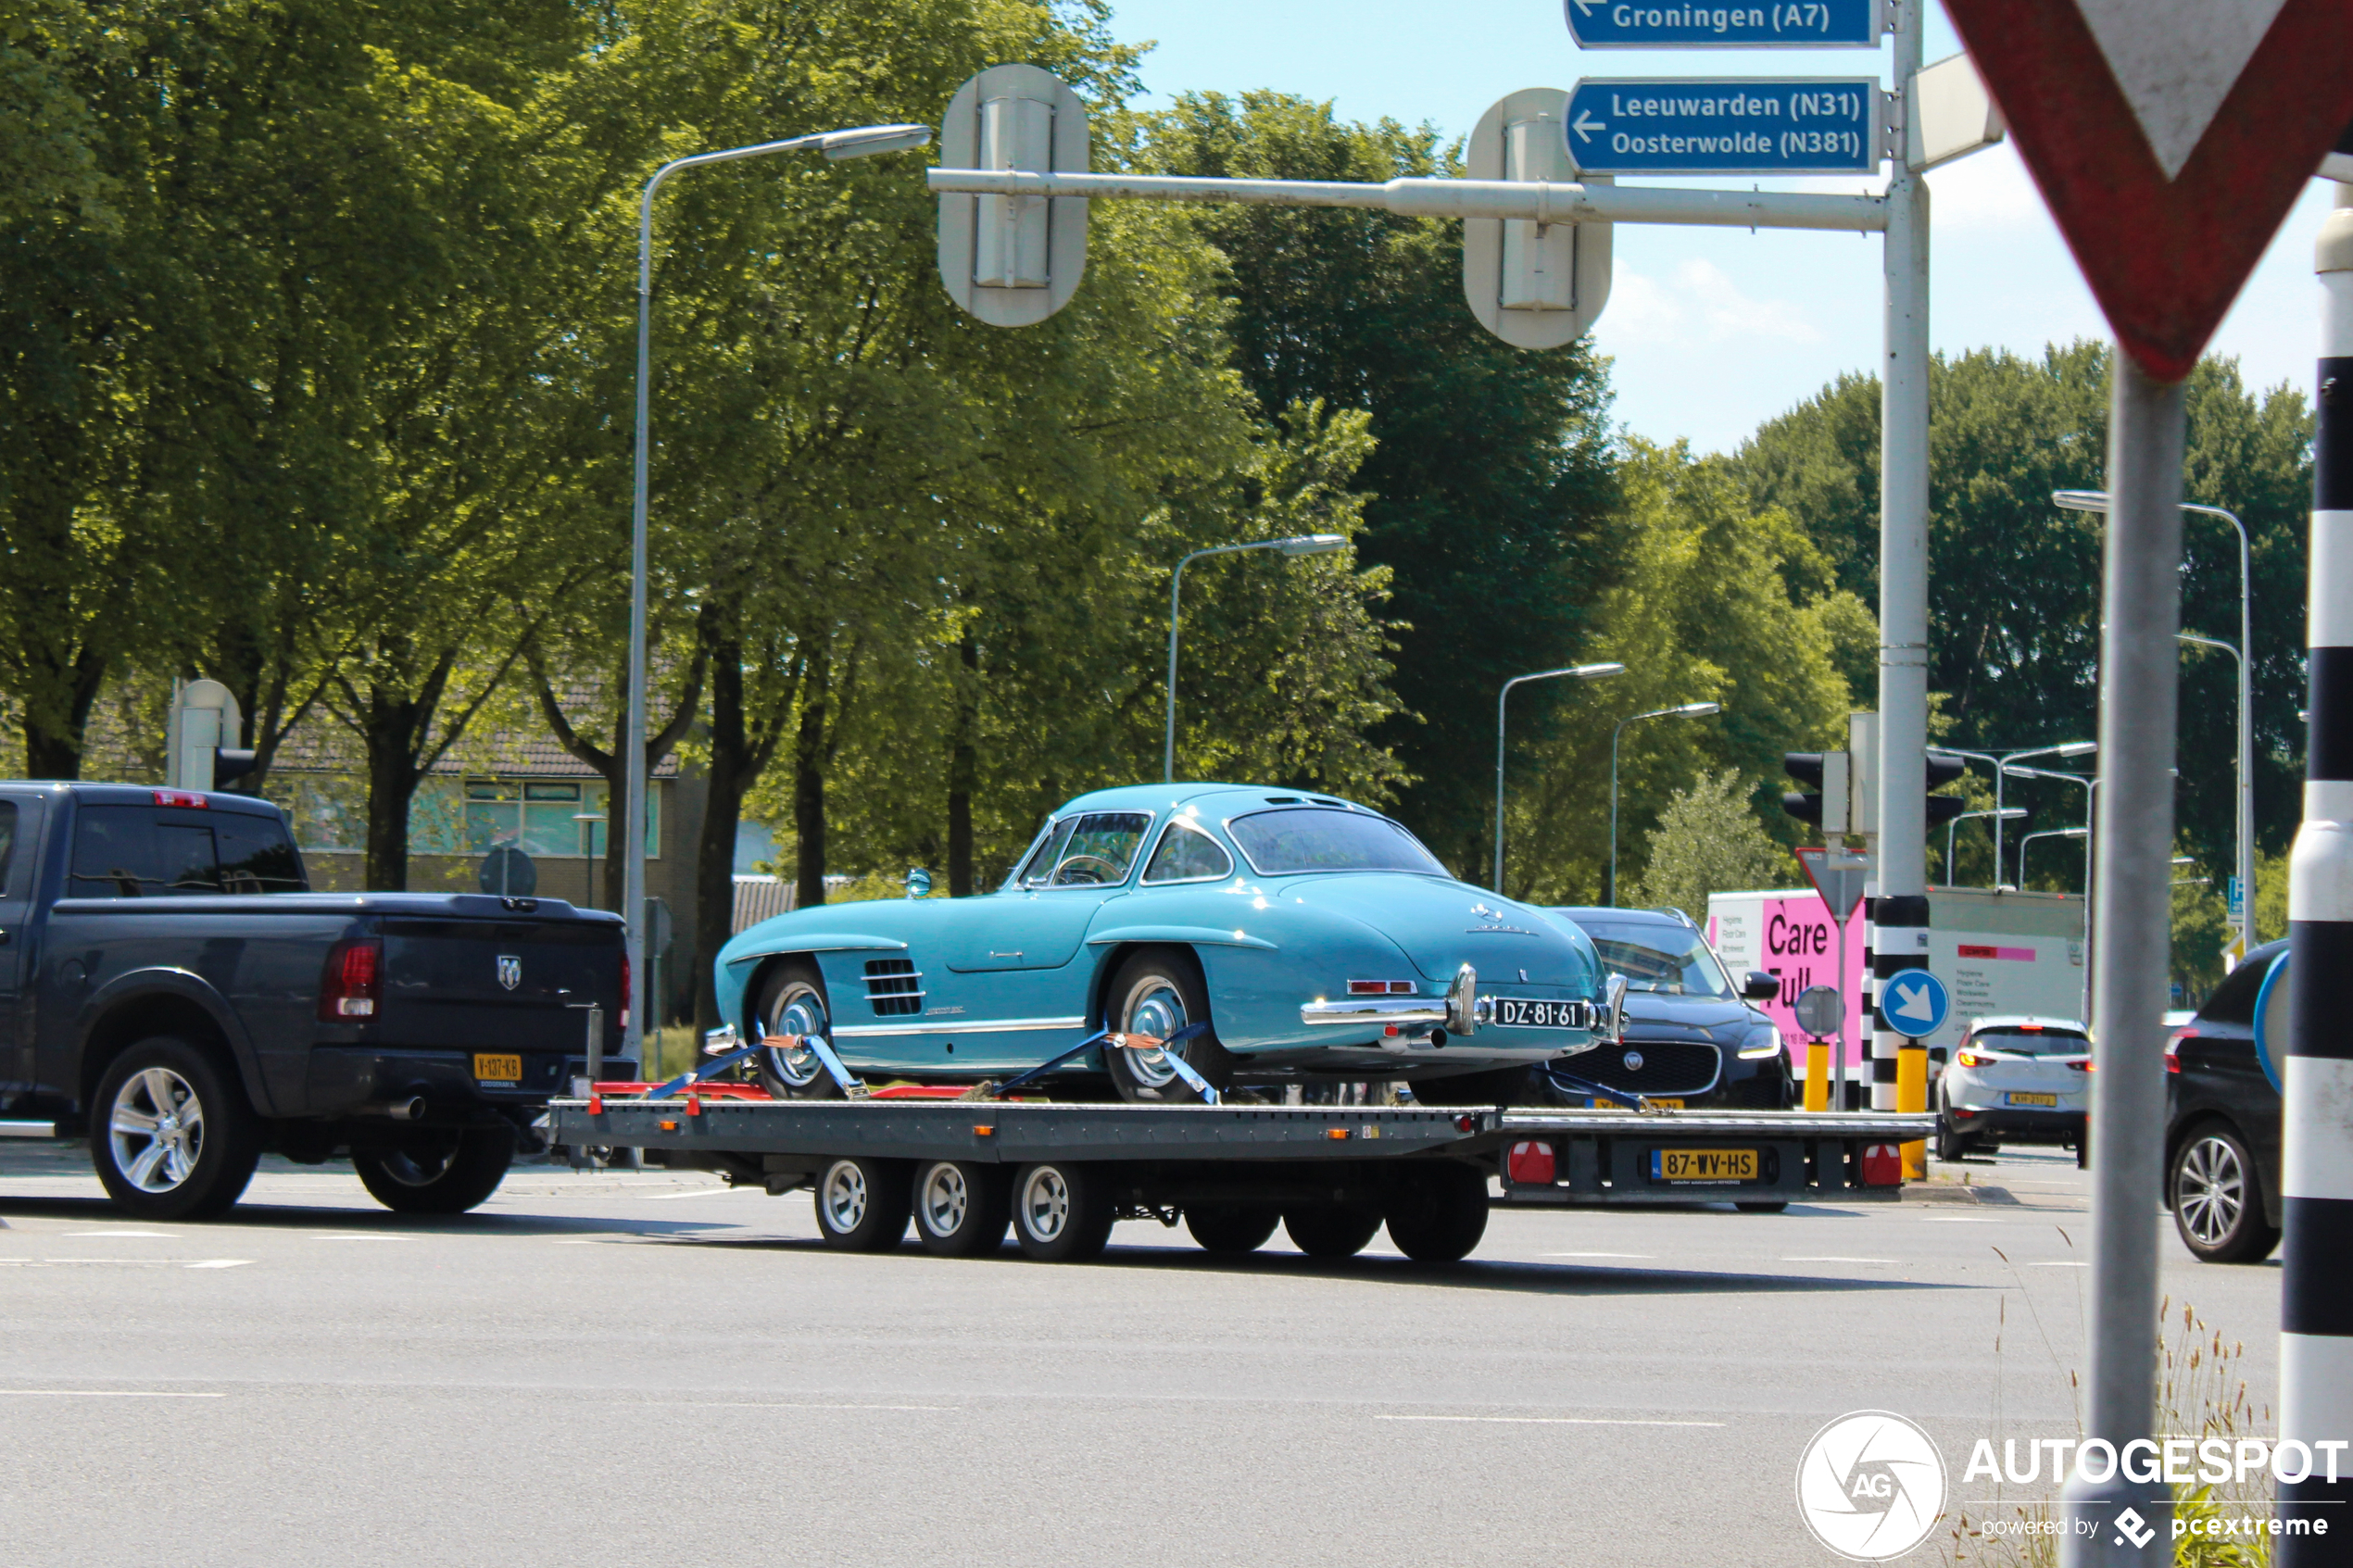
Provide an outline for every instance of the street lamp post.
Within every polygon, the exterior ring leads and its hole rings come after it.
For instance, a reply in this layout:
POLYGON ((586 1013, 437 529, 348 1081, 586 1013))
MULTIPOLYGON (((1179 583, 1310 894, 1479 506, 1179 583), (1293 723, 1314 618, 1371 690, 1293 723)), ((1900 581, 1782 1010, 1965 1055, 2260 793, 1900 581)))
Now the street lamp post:
POLYGON ((1167 682, 1166 685, 1164 782, 1173 782, 1176 721, 1177 665, 1181 582, 1185 566, 1205 557, 1261 549, 1277 549, 1288 557, 1329 553, 1342 548, 1349 543, 1344 536, 1334 534, 1313 534, 1223 546, 1193 551, 1181 558, 1172 575, 1167 682))
MULTIPOLYGON (((1986 763, 1994 770, 1996 813, 2004 810, 2006 772, 2009 763, 2027 758, 2054 755, 2070 759, 2088 755, 2097 750, 2096 742, 2079 741, 2022 749, 1998 754, 1982 753, 1944 746, 1937 749, 1947 754, 1986 763)), ((2001 822, 2013 819, 1997 816, 1993 827, 1994 852, 1994 885, 1998 888, 2004 884, 2005 847, 2001 822)))
MULTIPOLYGON (((2250 538, 2243 521, 2226 508, 2201 504, 2176 503, 2182 511, 2223 520, 2234 529, 2238 542, 2241 585, 2241 636, 2239 647, 2239 705, 2237 781, 2235 807, 2236 873, 2244 900, 2240 934, 2241 956, 2254 946, 2254 854, 2255 834, 2253 800, 2251 689, 2252 666, 2250 538)), ((2052 500, 2062 508, 2105 514, 2109 507, 2106 491, 2054 491, 2052 500)), ((2212 640, 2194 637, 2188 640, 2205 642, 2212 640)))
MULTIPOLYGON (((1997 805, 1994 809, 1961 813, 1948 822, 1948 840, 1945 865, 1948 885, 1957 885, 1954 881, 1955 839, 1957 823, 1961 821, 1982 818, 1993 818, 1993 831, 1995 836, 1996 855, 2000 853, 2000 823, 2006 821, 2021 819, 2030 815, 2025 809, 2004 809, 1997 805)), ((1999 867, 1997 863, 1995 873, 1995 885, 1999 887, 1999 867)))
POLYGON ((1505 736, 1505 703, 1511 690, 1520 684, 1562 677, 1587 679, 1620 674, 1627 668, 1619 662, 1599 662, 1529 673, 1508 679, 1499 690, 1497 712, 1497 744, 1495 775, 1496 796, 1494 824, 1492 889, 1503 894, 1504 822, 1505 736))
POLYGON ((1660 717, 1693 717, 1721 712, 1721 705, 1714 702, 1702 702, 1637 713, 1618 721, 1613 731, 1611 764, 1610 842, 1606 905, 1615 909, 1617 883, 1618 764, 1619 737, 1628 723, 1660 717))
POLYGON ((2071 839, 2086 839, 2089 834, 2089 828, 2080 825, 2054 830, 2046 830, 2027 834, 2020 843, 2019 868, 2022 878, 2025 865, 2026 851, 2032 842, 2054 837, 2071 839))
POLYGON ((818 150, 836 160, 913 148, 929 143, 931 129, 917 125, 884 125, 835 131, 688 157, 665 163, 646 182, 641 198, 633 503, 628 690, 622 742, 626 795, 620 828, 624 834, 623 909, 635 1002, 623 1022, 625 1045, 635 1046, 641 1037, 639 1020, 653 1007, 647 974, 645 884, 648 768, 644 754, 648 675, 648 478, 650 378, 651 249, 654 200, 661 184, 673 173, 698 166, 789 151, 818 150))

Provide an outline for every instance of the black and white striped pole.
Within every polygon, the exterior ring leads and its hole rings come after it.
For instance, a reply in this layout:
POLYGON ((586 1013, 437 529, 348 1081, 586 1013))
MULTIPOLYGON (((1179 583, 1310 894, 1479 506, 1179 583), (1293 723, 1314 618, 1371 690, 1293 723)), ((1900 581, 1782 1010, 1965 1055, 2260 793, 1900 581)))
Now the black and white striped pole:
MULTIPOLYGON (((2353 973, 2353 185, 2339 185, 2339 207, 2323 222, 2316 255, 2322 306, 2309 616, 2309 744, 2303 817, 2291 860, 2289 1040, 2284 1066, 2284 1259, 2282 1308, 2282 1443, 2301 1442, 2312 1458, 2308 1478, 2279 1486, 2282 1520, 2326 1521, 2327 1535, 2283 1535, 2276 1562, 2283 1568, 2344 1563, 2353 1547, 2353 1453, 2344 1444, 2353 1437, 2353 1011, 2347 1007, 2345 979, 2353 973)), ((2292 1450, 2274 1473, 2284 1475, 2300 1467, 2292 1450)))

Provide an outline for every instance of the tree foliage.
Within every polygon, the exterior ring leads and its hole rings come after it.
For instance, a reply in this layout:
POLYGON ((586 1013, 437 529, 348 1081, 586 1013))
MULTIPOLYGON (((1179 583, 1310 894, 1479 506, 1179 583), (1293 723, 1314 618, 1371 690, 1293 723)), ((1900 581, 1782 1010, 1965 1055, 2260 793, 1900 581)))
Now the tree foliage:
POLYGON ((1788 885, 1792 869, 1789 851, 1766 832, 1749 800, 1750 788, 1737 769, 1727 769, 1673 791, 1648 838, 1643 876, 1628 903, 1647 907, 1680 909, 1704 922, 1709 897, 1715 893, 1788 885))

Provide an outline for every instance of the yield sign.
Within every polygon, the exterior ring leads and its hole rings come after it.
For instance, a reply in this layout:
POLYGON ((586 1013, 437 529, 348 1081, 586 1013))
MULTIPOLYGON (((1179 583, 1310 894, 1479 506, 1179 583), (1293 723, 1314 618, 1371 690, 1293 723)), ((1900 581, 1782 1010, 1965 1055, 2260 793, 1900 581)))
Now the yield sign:
POLYGON ((1868 856, 1856 855, 1841 847, 1801 847, 1793 851, 1803 870, 1838 924, 1843 928, 1862 898, 1871 867, 1868 856))
POLYGON ((2014 139, 2122 347, 2159 383, 2183 380, 2297 195, 2353 117, 2353 6, 2343 0, 1947 0, 1947 11, 2010 126, 2014 139))

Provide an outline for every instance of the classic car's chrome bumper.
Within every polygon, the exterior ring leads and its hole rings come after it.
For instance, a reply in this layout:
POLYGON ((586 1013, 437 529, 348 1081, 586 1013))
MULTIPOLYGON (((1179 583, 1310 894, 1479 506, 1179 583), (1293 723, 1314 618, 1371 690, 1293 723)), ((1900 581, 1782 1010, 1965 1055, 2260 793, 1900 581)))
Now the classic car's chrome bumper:
MULTIPOLYGON (((1476 970, 1465 963, 1443 997, 1351 997, 1337 1001, 1318 999, 1300 1007, 1302 1023, 1319 1026, 1403 1027, 1415 1025, 1444 1028, 1456 1036, 1466 1036, 1492 1022, 1496 997, 1478 996, 1476 970)), ((1577 1001, 1563 1005, 1575 1010, 1567 1028, 1589 1030, 1614 1041, 1622 1032, 1626 981, 1613 974, 1606 985, 1605 1000, 1600 1003, 1577 1001)))

